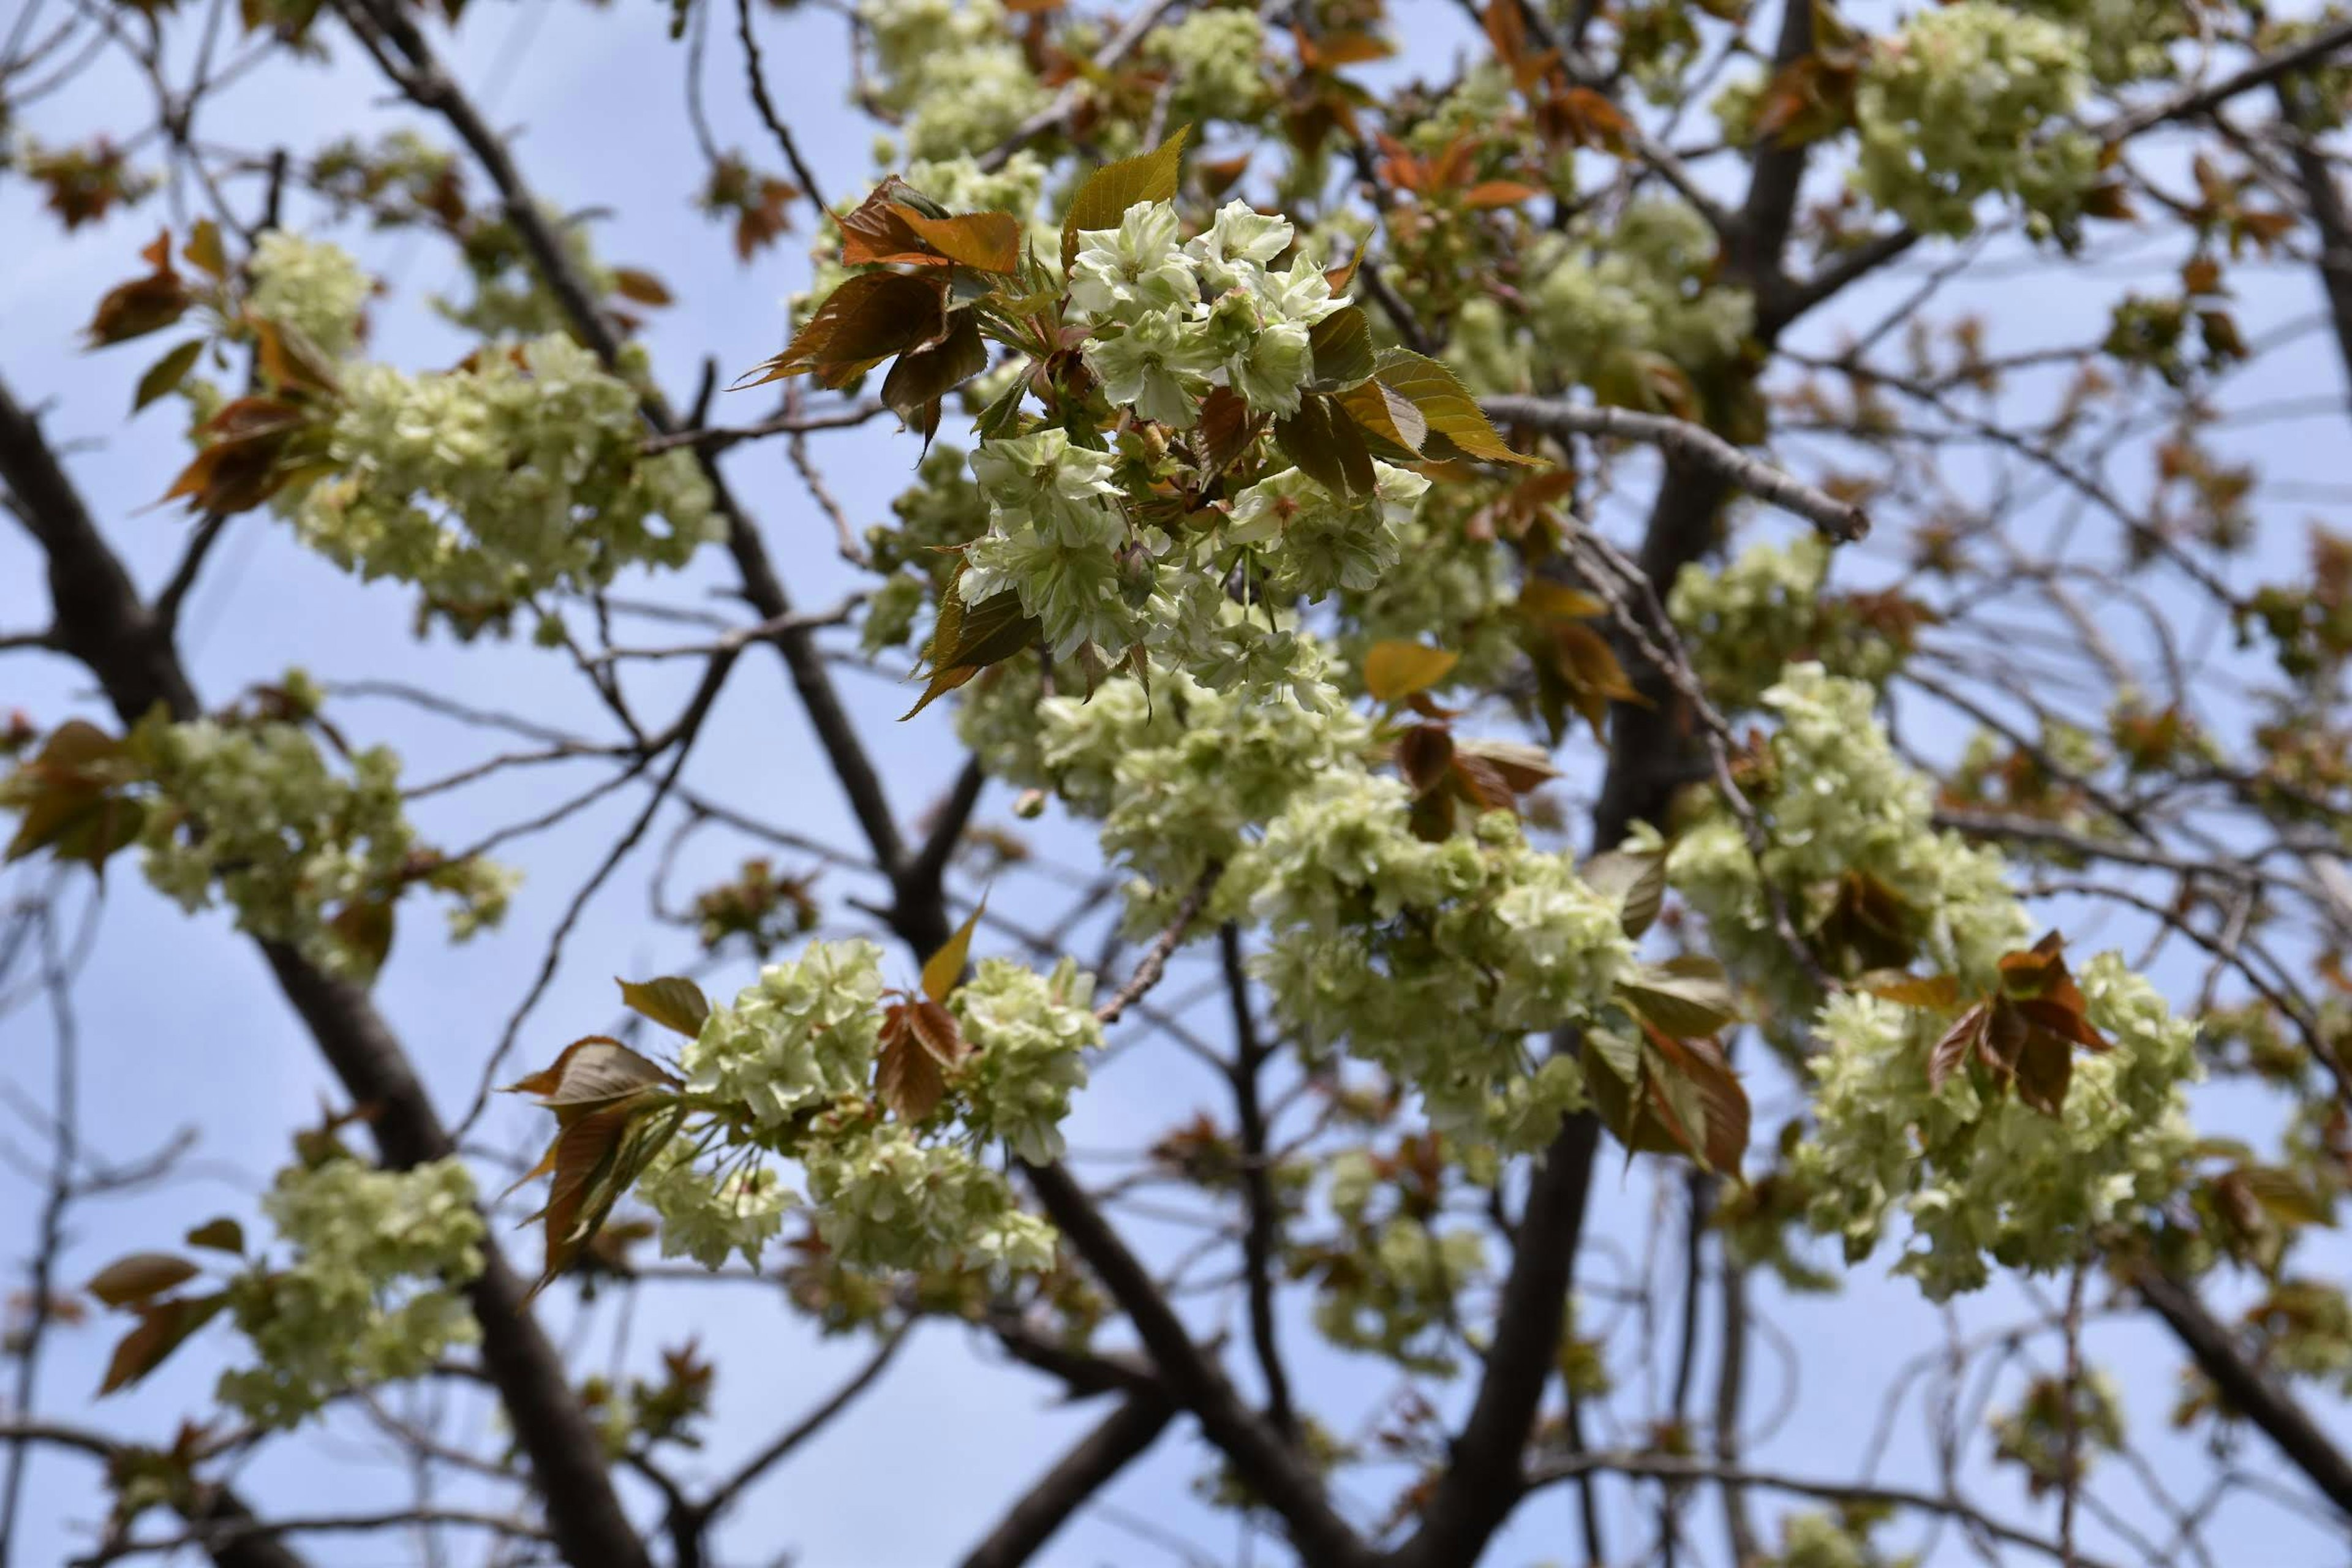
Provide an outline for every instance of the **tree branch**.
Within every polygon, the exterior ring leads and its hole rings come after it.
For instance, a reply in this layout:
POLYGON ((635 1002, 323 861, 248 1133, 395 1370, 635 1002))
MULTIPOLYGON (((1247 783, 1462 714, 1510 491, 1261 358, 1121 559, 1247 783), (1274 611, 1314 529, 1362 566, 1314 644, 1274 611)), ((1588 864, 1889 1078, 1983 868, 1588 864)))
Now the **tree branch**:
POLYGON ((1846 544, 1868 536, 1870 522, 1863 509, 1797 479, 1762 459, 1748 455, 1700 425, 1680 419, 1611 406, 1583 406, 1551 398, 1512 395, 1482 398, 1480 406, 1496 422, 1526 426, 1563 440, 1573 436, 1628 440, 1658 447, 1669 459, 1710 471, 1725 482, 1811 522, 1833 542, 1846 544))
POLYGON ((2198 1365, 2220 1391, 2228 1407, 2252 1422, 2338 1510, 2352 1519, 2352 1463, 2294 1398, 2243 1355, 2228 1330, 2212 1316, 2192 1289, 2145 1261, 2131 1269, 2130 1280, 2148 1307, 2169 1326, 2198 1365))
POLYGON ((1105 1484, 1150 1447, 1170 1423, 1174 1411, 1163 1401, 1149 1394, 1130 1395, 1074 1447, 1015 1503, 992 1531, 962 1560, 962 1568, 1014 1568, 1026 1562, 1105 1484))

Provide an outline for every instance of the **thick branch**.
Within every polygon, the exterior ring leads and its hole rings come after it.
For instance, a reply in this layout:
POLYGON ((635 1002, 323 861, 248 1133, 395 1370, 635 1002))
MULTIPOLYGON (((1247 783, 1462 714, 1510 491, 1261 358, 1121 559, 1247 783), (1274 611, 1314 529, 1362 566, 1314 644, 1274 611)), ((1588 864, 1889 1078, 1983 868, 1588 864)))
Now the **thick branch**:
POLYGON ((1066 1454, 1010 1510, 992 1532, 963 1559, 963 1568, 1014 1568, 1027 1562, 1097 1490, 1151 1446, 1172 1418, 1172 1408, 1153 1396, 1131 1395, 1066 1454))
MULTIPOLYGON (((28 525, 47 552, 59 640, 94 672, 121 721, 133 723, 159 702, 176 719, 194 718, 201 708, 168 637, 161 635, 36 426, 0 385, 0 472, 24 506, 28 525)), ((556 1352, 527 1310, 521 1283, 494 1247, 485 1247, 485 1271, 467 1291, 483 1334, 482 1358, 533 1469, 556 1540, 573 1568, 647 1568, 648 1561, 610 1483, 600 1437, 573 1393, 556 1352)), ((354 1103, 378 1107, 370 1127, 386 1163, 403 1169, 455 1152, 403 1049, 362 988, 327 974, 283 943, 257 944, 354 1103)))
POLYGON ((1263 1503, 1284 1520, 1297 1552, 1313 1568, 1359 1568, 1372 1559, 1351 1528, 1332 1510, 1317 1476, 1269 1425, 1250 1411, 1217 1364, 1196 1344, 1139 1259, 1129 1249, 1064 1166, 1024 1164, 1022 1169, 1045 1210, 1129 1317, 1158 1368, 1168 1395, 1197 1418, 1204 1433, 1231 1459, 1239 1474, 1263 1503))
POLYGON ((2148 1307, 2168 1325, 2230 1407, 2262 1429, 2284 1454, 2338 1510, 2352 1518, 2352 1463, 2294 1399, 2246 1358, 2227 1329, 2211 1315, 2193 1289, 2148 1263, 2135 1268, 2131 1280, 2148 1307))

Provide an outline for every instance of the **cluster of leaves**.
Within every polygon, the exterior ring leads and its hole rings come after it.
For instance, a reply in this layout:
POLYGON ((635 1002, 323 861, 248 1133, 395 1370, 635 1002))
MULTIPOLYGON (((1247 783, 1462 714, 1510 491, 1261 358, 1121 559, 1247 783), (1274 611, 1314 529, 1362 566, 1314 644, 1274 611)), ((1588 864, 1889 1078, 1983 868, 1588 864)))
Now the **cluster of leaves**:
MULTIPOLYGON (((2031 950, 2008 953, 2000 960, 1998 988, 1969 1004, 1933 1047, 1927 1065, 1930 1088, 1939 1089, 1955 1073, 1970 1072, 1994 1099, 2014 1089, 2021 1103, 2053 1119, 2062 1111, 2071 1082, 2074 1047, 2105 1053, 2113 1046, 2087 1019, 2085 1000, 2067 970, 2063 935, 2053 930, 2031 950)), ((1948 974, 1926 979, 1887 977, 1864 982, 1865 990, 1906 1006, 1948 1010, 1959 1003, 1958 983, 1948 974)))

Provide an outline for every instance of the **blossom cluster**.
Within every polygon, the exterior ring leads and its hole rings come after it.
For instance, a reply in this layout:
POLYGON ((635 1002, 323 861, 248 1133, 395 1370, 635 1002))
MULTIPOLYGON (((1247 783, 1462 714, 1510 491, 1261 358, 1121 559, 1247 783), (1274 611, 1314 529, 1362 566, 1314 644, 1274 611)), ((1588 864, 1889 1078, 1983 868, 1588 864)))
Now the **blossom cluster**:
POLYGON ((664 1250, 715 1268, 735 1254, 755 1268, 797 1197, 770 1159, 797 1162, 818 1236, 837 1266, 867 1270, 950 1271, 976 1265, 1034 1274, 1054 1265, 1052 1228, 1021 1209, 1003 1174, 982 1156, 998 1143, 1028 1160, 1057 1158, 1071 1093, 1085 1081, 1084 1053, 1101 1042, 1089 1005, 1093 979, 1066 961, 1045 977, 1003 960, 988 960, 949 1000, 969 1053, 947 1070, 949 1092, 916 1123, 885 1117, 871 1093, 886 1037, 881 952, 869 942, 812 942, 795 961, 769 966, 728 1005, 714 1008, 681 1057, 688 1111, 704 1120, 667 1142, 640 1181, 638 1194, 661 1217, 664 1250))
POLYGON ((856 12, 873 45, 877 82, 873 96, 879 107, 901 115, 907 153, 915 158, 940 159, 981 153, 1007 139, 1017 127, 1046 104, 1049 95, 1032 72, 1001 5, 992 0, 862 0, 856 12))
POLYGON ((1669 864, 1674 884, 1707 921, 1715 949, 1726 962, 1801 1011, 1811 998, 1775 931, 1764 878, 1778 885, 1808 931, 1830 929, 1863 879, 1894 903, 1900 930, 1885 933, 1889 943, 1907 941, 1936 967, 1979 989, 1990 982, 2001 954, 2024 944, 2030 922, 2007 885, 2001 856, 1934 826, 1928 782, 1898 756, 1874 714, 1874 692, 1861 681, 1829 675, 1818 663, 1791 664, 1759 700, 1780 722, 1770 743, 1771 784, 1760 800, 1769 841, 1760 867, 1738 825, 1725 813, 1708 817, 1675 842, 1669 864))
POLYGON ((1688 647, 1693 668, 1714 700, 1727 707, 1751 707, 1789 663, 1816 661, 1832 674, 1880 686, 1900 664, 1901 648, 1864 624, 1849 604, 1823 593, 1831 564, 1831 545, 1818 534, 1805 532, 1780 545, 1755 544, 1717 571, 1696 563, 1685 566, 1674 584, 1667 608, 1688 647))
MULTIPOLYGON (((1937 1300, 1984 1284, 1990 1262, 2025 1270, 2058 1268, 2082 1256, 2102 1226, 2149 1215, 2175 1190, 2193 1141, 2185 1112, 2185 1087, 2199 1076, 2193 1024, 2172 1017, 2160 995, 2109 952, 2086 963, 2077 978, 2088 1022, 2111 1046, 2072 1062, 2071 1085, 2054 1116, 2011 1094, 1989 1093, 1963 1071, 1932 1087, 1927 1063, 1957 1008, 1906 1005, 1859 988, 1837 991, 1812 1016, 1813 1125, 1789 1159, 1812 1228, 1843 1238, 1850 1261, 1869 1254, 1896 1211, 1908 1219, 1912 1245, 1897 1267, 1937 1300)), ((1874 715, 1871 688, 1798 664, 1761 700, 1781 721, 1770 751, 1774 786, 1763 793, 1764 870, 1803 911, 1809 892, 1850 889, 1856 875, 1885 892, 1894 908, 1876 916, 1969 997, 1997 985, 2002 954, 2022 946, 2031 925, 1996 854, 1933 829, 1927 781, 1899 759, 1874 715)), ((1756 859, 1736 826, 1717 816, 1676 842, 1668 864, 1674 884, 1708 921, 1713 943, 1735 969, 1800 1013, 1812 997, 1771 930, 1756 859)))
POLYGON ((484 1229, 470 1177, 461 1161, 448 1158, 401 1171, 383 1170, 341 1155, 281 1172, 261 1206, 295 1254, 287 1267, 240 1274, 228 1286, 228 1310, 257 1355, 258 1364, 225 1373, 218 1390, 223 1401, 258 1424, 289 1427, 345 1388, 423 1375, 449 1346, 468 1342, 476 1328, 459 1291, 481 1272, 484 1229))
POLYGON ((2038 227, 2064 229, 2075 218, 2097 173, 2098 143, 2089 133, 2065 124, 2089 86, 2087 49, 2082 32, 1994 0, 1959 0, 1954 5, 1916 11, 1897 34, 1875 43, 1864 66, 1855 103, 1861 142, 1853 180, 1864 195, 1924 233, 1959 236, 1974 229, 1976 203, 1993 194, 2014 198, 2038 227))
POLYGON ((1580 1083, 1565 1058, 1537 1069, 1528 1058, 1528 1036, 1570 1020, 1598 1016, 1635 962, 1616 908, 1581 880, 1565 857, 1529 846, 1516 818, 1500 811, 1479 817, 1474 833, 1429 842, 1412 832, 1410 794, 1400 779, 1333 770, 1301 789, 1227 873, 1269 933, 1258 967, 1285 1026, 1310 1049, 1339 1044, 1420 1090, 1438 1127, 1484 1137, 1548 1136, 1559 1112, 1579 1104, 1580 1083))
POLYGON ((513 872, 478 858, 444 862, 421 850, 402 811, 396 756, 381 747, 352 754, 347 773, 331 767, 308 728, 293 722, 234 723, 206 719, 141 729, 137 743, 156 794, 142 824, 143 870, 154 887, 193 911, 221 897, 236 912, 239 928, 263 939, 289 943, 331 972, 364 978, 379 956, 337 922, 343 911, 387 900, 410 880, 422 880, 456 899, 450 915, 453 935, 461 940, 502 917, 516 881, 513 872))
POLYGON ((347 356, 358 347, 362 316, 375 283, 346 251, 334 245, 312 241, 281 229, 270 229, 258 236, 248 268, 251 283, 247 305, 256 315, 299 331, 309 343, 334 360, 347 356))
POLYGON ((1264 117, 1276 102, 1265 61, 1265 26, 1254 7, 1227 5, 1197 9, 1172 26, 1154 30, 1144 47, 1149 57, 1166 65, 1173 87, 1169 108, 1171 122, 1202 124, 1216 120, 1252 124, 1264 117))
POLYGON ((505 352, 485 351, 462 369, 413 375, 378 364, 353 365, 345 374, 330 440, 336 473, 309 487, 295 507, 294 522, 304 542, 363 578, 391 577, 420 585, 431 605, 464 626, 503 616, 523 599, 552 590, 588 591, 609 583, 625 565, 679 566, 715 531, 710 491, 688 453, 643 454, 637 393, 568 337, 550 334, 505 352))
POLYGON ((1604 237, 1549 233, 1534 244, 1523 264, 1522 303, 1516 317, 1495 299, 1481 296, 1465 302, 1457 319, 1448 360, 1479 390, 1511 392, 1531 386, 1536 369, 1571 374, 1605 401, 1641 406, 1658 402, 1662 375, 1687 376, 1732 359, 1753 327, 1753 299, 1747 291, 1709 283, 1716 269, 1717 241, 1703 217, 1685 201, 1654 197, 1632 205, 1604 237))
POLYGON ((1332 1159, 1327 1200, 1340 1236, 1333 1245, 1307 1249, 1292 1267, 1317 1279, 1313 1321, 1332 1344, 1386 1357, 1410 1372, 1444 1375, 1454 1369, 1454 1359, 1444 1341, 1462 1295, 1486 1278, 1487 1265, 1482 1236, 1473 1226, 1442 1224, 1417 1193, 1406 1194, 1382 1180, 1374 1158, 1363 1150, 1349 1150, 1332 1159))

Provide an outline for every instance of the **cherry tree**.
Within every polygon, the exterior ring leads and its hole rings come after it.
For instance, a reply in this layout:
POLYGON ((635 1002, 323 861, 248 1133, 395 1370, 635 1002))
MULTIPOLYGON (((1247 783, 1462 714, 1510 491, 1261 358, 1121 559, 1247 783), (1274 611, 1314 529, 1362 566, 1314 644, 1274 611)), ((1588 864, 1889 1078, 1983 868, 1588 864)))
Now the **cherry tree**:
POLYGON ((772 1561, 799 1543, 732 1526, 761 1492, 850 1539, 866 1500, 793 1488, 794 1456, 913 1422, 984 1451, 992 1418, 891 1384, 918 1334, 1082 1407, 1089 1424, 988 1510, 941 1523, 974 1566, 1053 1560, 1087 1520, 1143 1558, 1318 1564, 2336 1562, 2352 1513, 2352 1314, 2332 1226, 2352 1174, 2350 537, 2328 527, 2352 358, 2352 226, 2337 180, 2352 20, 2249 0, 1151 2, 1112 13, 1061 0, 706 0, 561 13, 561 27, 630 39, 634 114, 675 121, 661 205, 544 187, 476 80, 474 39, 543 9, 372 0, 21 0, 0 47, 0 179, 20 249, 100 258, 74 324, 166 476, 141 515, 110 515, 90 412, 0 365, 0 650, 31 697, 7 716, 0 967, 23 1260, 0 1394, 0 1566, 63 1538, 90 1564, 191 1554, 232 1568, 470 1555, 599 1568, 772 1561), (275 1172, 183 1226, 199 1146, 123 1147, 89 1079, 166 1047, 91 1037, 88 994, 147 983, 95 933, 161 904, 255 951, 337 1090, 320 1118, 199 1128, 275 1172), (353 605, 394 605, 443 682, 317 650, 198 689, 190 603, 236 597, 231 551, 285 543, 353 605), (851 1373, 775 1419, 791 1355, 702 1340, 713 1289, 733 1284, 851 1373), (240 105, 322 71, 387 100, 319 136, 248 142, 240 105), (769 302, 751 321, 626 259, 679 228, 769 302), (427 952, 491 942, 506 1015, 432 1013, 427 952), (1838 1391, 1832 1432, 1788 1418, 1848 1357, 1798 1320, 1906 1358, 1890 1384, 1838 1391), (341 1506, 331 1434, 388 1443, 407 1489, 382 1509, 341 1506), (790 727, 785 777, 714 759, 727 731, 790 727), (559 716, 500 693, 518 667, 570 693, 559 716), (778 84, 813 57, 840 105, 805 106, 778 84), (43 1368, 102 1342, 94 1391, 43 1368), (388 739, 441 723, 428 772, 388 739))

